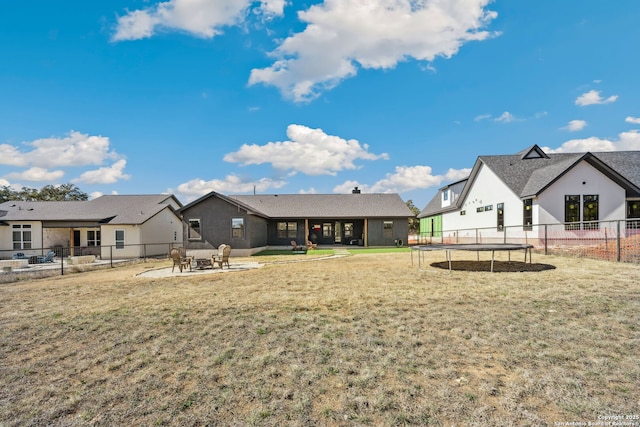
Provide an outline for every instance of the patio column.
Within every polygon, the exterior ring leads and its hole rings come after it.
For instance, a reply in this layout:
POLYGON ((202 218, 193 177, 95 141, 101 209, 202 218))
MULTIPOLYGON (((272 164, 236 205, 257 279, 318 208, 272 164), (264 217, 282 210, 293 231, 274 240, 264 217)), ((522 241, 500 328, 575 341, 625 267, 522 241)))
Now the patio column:
POLYGON ((70 240, 70 256, 75 256, 74 251, 75 246, 74 235, 74 228, 70 228, 70 237, 69 242, 70 240))
POLYGON ((364 237, 363 235, 364 241, 364 247, 368 247, 368 219, 366 218, 364 218, 364 224, 363 231, 364 237))
POLYGON ((309 240, 309 222, 308 218, 305 218, 305 238, 304 245, 306 246, 309 240))

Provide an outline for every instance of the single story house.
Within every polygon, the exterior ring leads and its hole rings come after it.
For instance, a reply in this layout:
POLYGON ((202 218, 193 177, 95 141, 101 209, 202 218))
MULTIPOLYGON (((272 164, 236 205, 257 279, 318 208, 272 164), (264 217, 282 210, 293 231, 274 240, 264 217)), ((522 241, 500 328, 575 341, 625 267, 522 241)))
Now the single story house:
POLYGON ((598 229, 601 221, 625 221, 624 229, 637 229, 640 218, 640 151, 626 151, 571 153, 546 153, 536 144, 516 154, 485 156, 478 157, 468 178, 443 186, 419 214, 421 235, 439 237, 453 230, 484 229, 485 237, 492 234, 486 230, 494 229, 496 237, 502 235, 508 227, 510 236, 517 234, 524 236, 535 234, 534 227, 545 224, 561 224, 563 231, 571 230, 577 232, 598 229))
POLYGON ((229 196, 211 192, 180 209, 180 213, 186 225, 184 239, 186 249, 212 249, 223 243, 231 245, 234 255, 250 255, 267 247, 290 246, 292 240, 302 245, 309 241, 321 245, 391 246, 406 244, 408 235, 408 219, 414 215, 398 194, 362 194, 357 188, 350 194, 282 194, 236 195, 229 196))
POLYGON ((176 212, 183 206, 173 195, 105 195, 89 201, 10 201, 0 204, 0 258, 10 258, 17 253, 23 253, 27 256, 40 255, 50 250, 54 250, 58 256, 93 254, 105 258, 130 258, 166 254, 170 251, 168 244, 182 245, 183 228, 181 219, 176 212))

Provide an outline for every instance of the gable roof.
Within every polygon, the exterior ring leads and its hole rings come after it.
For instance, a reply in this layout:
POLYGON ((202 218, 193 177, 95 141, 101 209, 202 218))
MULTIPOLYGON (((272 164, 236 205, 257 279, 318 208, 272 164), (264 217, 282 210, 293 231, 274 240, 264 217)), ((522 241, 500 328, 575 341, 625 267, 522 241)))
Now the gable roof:
POLYGON ((583 160, 587 162, 626 190, 629 196, 640 196, 640 151, 584 153, 556 153, 546 154, 539 146, 535 145, 518 153, 511 155, 479 156, 462 193, 455 206, 442 208, 440 192, 433 198, 418 216, 420 218, 457 209, 461 206, 473 182, 481 167, 485 166, 492 170, 505 185, 515 194, 523 199, 534 197, 538 195, 583 160))
POLYGON ((399 217, 406 218, 415 216, 398 194, 376 193, 368 194, 358 193, 356 194, 282 194, 260 195, 234 195, 229 197, 251 207, 255 210, 271 218, 328 218, 399 217))
POLYGON ((293 219, 310 218, 384 218, 394 217, 407 218, 415 216, 398 194, 375 193, 371 194, 270 194, 248 195, 233 195, 227 196, 214 192, 212 192, 183 207, 182 212, 210 197, 217 197, 224 200, 245 210, 250 214, 268 218, 289 218, 293 219))
POLYGON ((85 221, 118 225, 131 224, 141 224, 168 207, 174 210, 182 205, 173 195, 159 195, 114 195, 102 196, 89 201, 10 201, 0 204, 0 220, 7 221, 85 221))

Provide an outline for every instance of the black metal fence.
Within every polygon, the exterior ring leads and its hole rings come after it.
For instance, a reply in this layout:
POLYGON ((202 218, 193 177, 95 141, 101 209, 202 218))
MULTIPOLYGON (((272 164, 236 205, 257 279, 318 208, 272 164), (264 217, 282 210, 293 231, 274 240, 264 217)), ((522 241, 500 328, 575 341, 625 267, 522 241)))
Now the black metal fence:
POLYGON ((640 263, 640 222, 636 220, 619 220, 617 221, 601 221, 577 223, 563 223, 535 225, 526 227, 520 226, 512 226, 499 229, 492 227, 448 230, 432 233, 421 233, 417 238, 416 244, 459 243, 528 243, 533 245, 535 251, 546 254, 573 256, 622 262, 640 263))
POLYGON ((93 269, 109 267, 128 262, 139 262, 151 258, 167 258, 170 250, 181 245, 175 242, 166 243, 120 245, 83 247, 67 247, 57 246, 46 248, 30 248, 7 250, 0 250, 0 283, 18 280, 22 276, 38 276, 43 277, 93 269))

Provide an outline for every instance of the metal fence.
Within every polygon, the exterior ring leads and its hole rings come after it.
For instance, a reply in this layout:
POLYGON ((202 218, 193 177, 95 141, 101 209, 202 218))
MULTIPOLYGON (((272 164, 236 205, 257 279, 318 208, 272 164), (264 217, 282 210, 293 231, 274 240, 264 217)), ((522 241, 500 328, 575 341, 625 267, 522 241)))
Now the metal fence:
POLYGON ((0 283, 18 280, 23 276, 32 276, 45 277, 79 271, 85 271, 100 268, 110 267, 127 262, 139 262, 151 258, 166 258, 173 247, 182 246, 176 242, 166 243, 80 247, 70 247, 56 246, 48 248, 30 248, 7 250, 0 250, 0 283), (48 252, 52 252, 56 255, 50 260, 47 257, 48 252))
POLYGON ((420 234, 417 239, 417 244, 494 243, 528 243, 533 245, 536 252, 548 254, 590 258, 621 262, 640 263, 640 221, 634 220, 619 220, 617 221, 601 221, 574 223, 541 224, 527 227, 519 226, 504 227, 500 230, 495 227, 462 229, 420 234))

